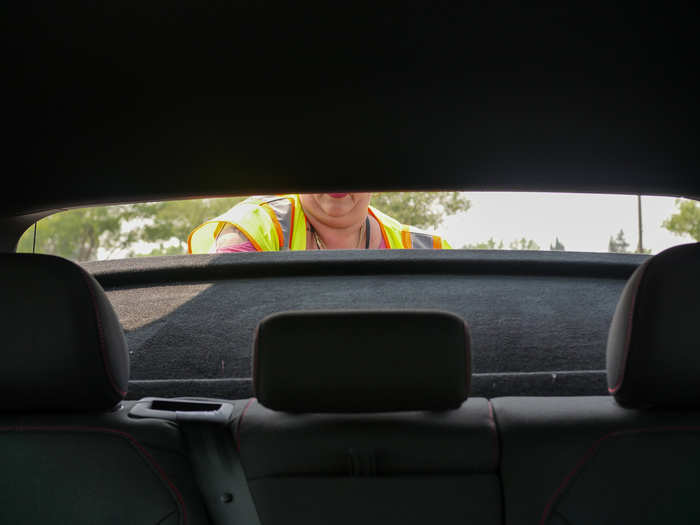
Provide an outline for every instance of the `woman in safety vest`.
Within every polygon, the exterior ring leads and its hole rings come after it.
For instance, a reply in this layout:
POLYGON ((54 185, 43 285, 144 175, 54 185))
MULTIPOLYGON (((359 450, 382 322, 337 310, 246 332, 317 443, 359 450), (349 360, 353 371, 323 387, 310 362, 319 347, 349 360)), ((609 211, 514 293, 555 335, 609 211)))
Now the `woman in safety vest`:
POLYGON ((325 193, 321 194, 293 194, 273 196, 257 196, 248 198, 217 218, 207 221, 193 230, 188 239, 188 253, 212 253, 289 250, 341 249, 402 249, 419 248, 436 249, 451 248, 448 243, 439 236, 428 234, 402 224, 369 205, 371 193, 325 193))

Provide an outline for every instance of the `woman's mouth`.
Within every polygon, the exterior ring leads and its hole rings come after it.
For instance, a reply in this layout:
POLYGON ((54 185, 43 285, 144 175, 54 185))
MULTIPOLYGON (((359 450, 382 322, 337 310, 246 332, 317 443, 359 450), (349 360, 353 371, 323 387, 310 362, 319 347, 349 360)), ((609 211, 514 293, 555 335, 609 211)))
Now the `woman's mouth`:
POLYGON ((329 193, 328 195, 332 197, 333 198, 338 199, 343 198, 349 194, 347 193, 329 193))

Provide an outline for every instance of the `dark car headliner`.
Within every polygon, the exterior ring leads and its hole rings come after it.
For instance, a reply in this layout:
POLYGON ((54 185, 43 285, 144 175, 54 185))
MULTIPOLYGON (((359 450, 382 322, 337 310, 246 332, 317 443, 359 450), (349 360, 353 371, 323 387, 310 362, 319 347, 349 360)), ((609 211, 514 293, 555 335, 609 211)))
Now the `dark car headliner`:
POLYGON ((654 21, 615 7, 594 14, 566 8, 484 12, 408 8, 366 12, 344 10, 236 8, 172 5, 167 10, 119 5, 67 10, 66 5, 18 6, 3 37, 13 75, 6 75, 14 94, 6 99, 6 172, 17 186, 0 196, 2 216, 7 218, 73 206, 184 197, 295 191, 444 189, 634 193, 700 197, 696 120, 696 52, 692 13, 652 13, 654 21))

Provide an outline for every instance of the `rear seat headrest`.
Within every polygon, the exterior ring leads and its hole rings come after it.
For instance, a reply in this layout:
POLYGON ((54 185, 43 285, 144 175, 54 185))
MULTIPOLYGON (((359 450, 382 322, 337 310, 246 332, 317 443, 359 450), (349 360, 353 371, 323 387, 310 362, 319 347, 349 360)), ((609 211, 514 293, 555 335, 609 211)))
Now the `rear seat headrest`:
POLYGON ((60 257, 26 254, 0 254, 0 286, 2 290, 2 328, 3 340, 0 371, 0 411, 53 410, 90 410, 111 408, 125 397, 129 377, 129 365, 126 341, 119 321, 106 295, 96 280, 78 265, 60 257))
POLYGON ((469 330, 465 322, 453 314, 435 311, 311 311, 280 313, 267 318, 260 323, 256 333, 253 364, 254 391, 259 402, 270 409, 293 412, 374 412, 448 409, 458 407, 466 400, 470 385, 471 367, 469 330))
POLYGON ((607 348, 607 373, 609 390, 621 405, 642 408, 660 406, 700 405, 700 278, 700 242, 671 248, 649 259, 634 272, 623 290, 612 321, 607 348))

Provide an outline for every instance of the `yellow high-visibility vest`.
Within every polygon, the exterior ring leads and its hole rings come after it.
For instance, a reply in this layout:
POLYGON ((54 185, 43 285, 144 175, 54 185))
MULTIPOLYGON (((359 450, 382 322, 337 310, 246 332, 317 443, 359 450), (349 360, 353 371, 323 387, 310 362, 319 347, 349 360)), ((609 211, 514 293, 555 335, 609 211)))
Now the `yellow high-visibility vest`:
MULTIPOLYGON (((205 222, 194 229, 188 237, 188 253, 214 253, 217 236, 225 226, 230 225, 238 229, 258 251, 306 250, 306 241, 307 221, 298 194, 273 196, 257 196, 248 198, 220 216, 205 222)), ((378 222, 387 248, 395 249, 443 249, 452 247, 439 236, 421 232, 412 227, 403 224, 369 205, 369 212, 378 222)))

